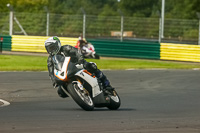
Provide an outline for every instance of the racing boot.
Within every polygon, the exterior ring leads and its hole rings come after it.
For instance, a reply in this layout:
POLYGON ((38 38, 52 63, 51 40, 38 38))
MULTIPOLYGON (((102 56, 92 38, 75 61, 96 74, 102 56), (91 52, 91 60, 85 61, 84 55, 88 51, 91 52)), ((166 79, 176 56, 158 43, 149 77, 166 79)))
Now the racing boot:
POLYGON ((103 88, 106 90, 111 91, 115 89, 110 85, 110 84, 109 80, 107 78, 103 73, 102 71, 98 70, 96 74, 95 74, 97 78, 99 78, 103 85, 103 88))
POLYGON ((103 85, 103 89, 108 90, 114 90, 114 89, 110 84, 109 80, 107 78, 103 73, 103 72, 98 69, 96 63, 91 62, 89 63, 90 62, 85 62, 84 65, 84 69, 85 67, 87 71, 88 70, 90 73, 94 73, 97 78, 101 81, 103 85))

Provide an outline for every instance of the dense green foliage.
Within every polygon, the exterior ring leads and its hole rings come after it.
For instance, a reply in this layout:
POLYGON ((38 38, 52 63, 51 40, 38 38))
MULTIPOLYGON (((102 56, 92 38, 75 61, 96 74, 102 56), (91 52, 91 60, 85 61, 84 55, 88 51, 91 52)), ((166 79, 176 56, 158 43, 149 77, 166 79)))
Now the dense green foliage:
MULTIPOLYGON (((18 12, 45 12, 44 7, 45 6, 49 7, 48 8, 51 13, 62 14, 81 14, 81 7, 85 10, 87 14, 92 15, 107 15, 112 16, 119 15, 118 9, 119 9, 123 12, 125 16, 149 17, 153 17, 157 16, 158 9, 159 10, 161 10, 161 1, 163 0, 0 0, 0 12, 8 12, 9 10, 6 6, 7 2, 13 5, 15 11, 18 12)), ((197 19, 196 12, 200 12, 200 7, 199 9, 200 1, 198 0, 166 0, 166 5, 165 9, 167 19, 168 18, 177 18, 192 19, 197 19)))
MULTIPOLYGON (((44 7, 48 7, 48 11, 50 12, 49 33, 50 36, 55 35, 69 37, 77 37, 83 33, 83 8, 87 14, 86 21, 86 38, 112 38, 119 39, 119 36, 114 36, 110 34, 114 31, 121 31, 121 12, 124 16, 124 22, 123 27, 124 31, 132 31, 131 39, 137 38, 158 40, 159 34, 159 15, 161 8, 162 0, 0 0, 0 34, 7 35, 9 34, 9 8, 6 6, 9 2, 14 8, 14 14, 27 33, 29 35, 46 36, 47 15, 44 7)), ((199 24, 196 12, 200 12, 200 0, 165 0, 165 12, 164 39, 172 41, 178 41, 182 43, 186 43, 197 44, 198 40, 198 30, 199 24)), ((16 22, 14 22, 14 35, 22 34, 21 30, 16 22)))
MULTIPOLYGON (((109 69, 116 70, 135 69, 155 69, 153 68, 160 69, 160 68, 163 69, 189 69, 197 68, 199 69, 200 67, 198 63, 191 63, 177 62, 173 62, 154 60, 149 60, 129 59, 117 59, 110 58, 112 59, 106 58, 108 59, 95 60, 97 59, 87 59, 88 62, 93 62, 97 63, 99 69, 109 69)), ((14 55, 0 55, 0 71, 47 71, 47 57, 45 56, 32 56, 14 55)))

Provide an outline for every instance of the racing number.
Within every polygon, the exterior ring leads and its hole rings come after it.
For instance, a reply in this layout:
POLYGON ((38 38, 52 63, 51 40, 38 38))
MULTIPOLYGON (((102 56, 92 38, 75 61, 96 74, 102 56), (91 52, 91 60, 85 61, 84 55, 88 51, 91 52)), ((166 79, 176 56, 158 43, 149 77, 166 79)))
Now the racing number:
POLYGON ((84 76, 83 72, 79 73, 83 76, 84 76))

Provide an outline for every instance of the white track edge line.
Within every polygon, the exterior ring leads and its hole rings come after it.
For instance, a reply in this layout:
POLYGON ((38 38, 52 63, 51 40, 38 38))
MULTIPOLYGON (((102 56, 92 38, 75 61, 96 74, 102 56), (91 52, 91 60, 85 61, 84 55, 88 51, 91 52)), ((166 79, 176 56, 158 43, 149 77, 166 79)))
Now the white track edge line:
POLYGON ((0 107, 6 106, 10 105, 10 103, 2 99, 0 99, 0 102, 4 103, 2 104, 4 105, 0 105, 0 107))

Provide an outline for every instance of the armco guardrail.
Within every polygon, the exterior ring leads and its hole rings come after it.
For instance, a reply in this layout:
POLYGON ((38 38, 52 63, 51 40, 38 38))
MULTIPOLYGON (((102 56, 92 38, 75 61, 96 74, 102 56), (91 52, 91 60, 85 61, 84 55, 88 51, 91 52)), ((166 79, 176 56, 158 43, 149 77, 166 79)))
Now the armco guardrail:
MULTIPOLYGON (((44 43, 47 38, 48 38, 50 37, 34 36, 25 36, 13 35, 12 38, 12 47, 11 51, 17 51, 34 52, 46 52, 45 48, 44 43)), ((74 46, 75 46, 76 42, 77 42, 78 38, 71 38, 63 37, 59 37, 60 40, 62 45, 68 44, 74 46)))
POLYGON ((11 51, 11 47, 12 41, 11 43, 12 37, 10 36, 0 36, 1 40, 0 44, 1 43, 0 47, 1 45, 1 50, 4 51, 11 51))
POLYGON ((160 59, 165 60, 170 60, 183 61, 200 62, 200 46, 198 45, 194 45, 178 44, 162 43, 161 44, 161 48, 160 57, 161 55, 160 59))
MULTIPOLYGON (((166 60, 185 61, 196 62, 200 62, 200 45, 175 44, 169 43, 162 43, 160 44, 156 42, 134 41, 126 41, 122 42, 113 40, 106 40, 90 39, 86 40, 90 42, 94 45, 96 52, 101 55, 99 56, 112 57, 116 57, 135 58, 156 59, 166 60)), ((14 51, 35 52, 46 52, 44 45, 45 40, 49 37, 35 36, 25 36, 13 35, 12 37, 10 36, 0 36, 3 39, 2 44, 2 50, 5 51, 14 51)), ((59 37, 61 41, 62 45, 68 44, 74 46, 75 46, 76 42, 77 42, 78 38, 59 37)))
POLYGON ((122 42, 118 41, 102 40, 89 39, 87 41, 91 42, 94 46, 97 53, 101 55, 99 56, 117 57, 135 58, 141 58, 156 59, 160 59, 160 44, 155 42, 133 41, 122 42))

